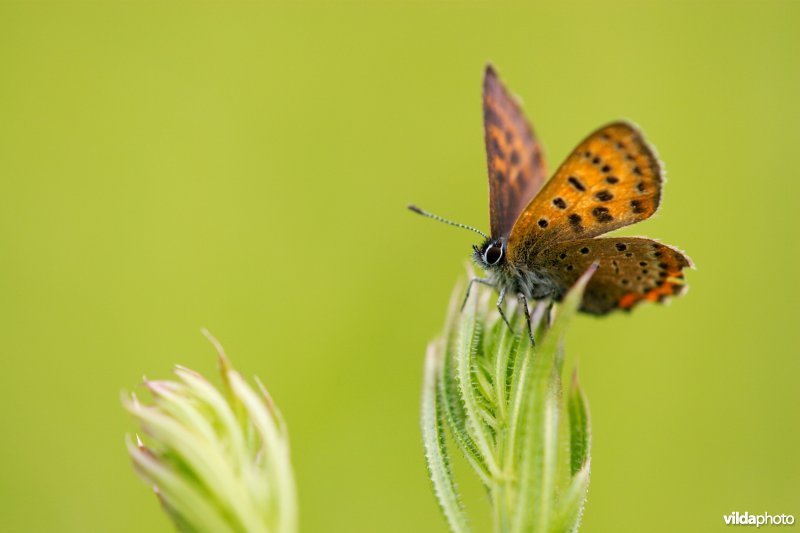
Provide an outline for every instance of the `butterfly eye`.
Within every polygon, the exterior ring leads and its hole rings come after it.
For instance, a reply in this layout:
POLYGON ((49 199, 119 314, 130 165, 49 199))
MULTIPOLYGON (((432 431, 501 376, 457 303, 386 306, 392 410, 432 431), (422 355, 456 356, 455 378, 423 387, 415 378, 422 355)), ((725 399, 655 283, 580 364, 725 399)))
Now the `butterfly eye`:
POLYGON ((494 265, 498 263, 501 259, 503 254, 502 247, 497 245, 490 245, 486 250, 484 254, 484 261, 490 265, 494 265))

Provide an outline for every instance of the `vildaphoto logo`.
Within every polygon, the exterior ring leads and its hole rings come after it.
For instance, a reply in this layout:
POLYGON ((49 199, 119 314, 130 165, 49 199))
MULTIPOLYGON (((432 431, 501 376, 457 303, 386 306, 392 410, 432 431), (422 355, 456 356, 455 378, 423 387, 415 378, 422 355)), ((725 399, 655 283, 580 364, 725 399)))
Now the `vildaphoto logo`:
POLYGON ((775 515, 771 515, 767 513, 755 514, 734 512, 728 515, 724 515, 723 518, 726 525, 749 525, 758 527, 768 525, 793 525, 795 521, 794 516, 785 514, 775 515))

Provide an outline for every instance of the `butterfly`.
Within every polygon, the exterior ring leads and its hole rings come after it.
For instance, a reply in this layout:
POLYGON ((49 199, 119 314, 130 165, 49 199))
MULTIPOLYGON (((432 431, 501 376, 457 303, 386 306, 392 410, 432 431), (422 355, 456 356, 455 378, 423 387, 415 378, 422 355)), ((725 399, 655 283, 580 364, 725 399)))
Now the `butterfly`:
POLYGON ((572 152, 549 180, 540 143, 517 103, 502 83, 490 64, 485 71, 483 86, 483 117, 489 181, 490 236, 473 227, 451 221, 409 205, 411 210, 443 222, 475 231, 484 237, 483 243, 473 247, 473 260, 488 275, 470 280, 466 294, 475 282, 491 286, 498 290, 497 308, 506 323, 510 324, 503 311, 505 295, 517 295, 525 314, 532 343, 529 301, 559 301, 582 274, 595 264, 596 270, 585 288, 580 311, 601 316, 615 310, 630 310, 643 301, 662 302, 685 291, 684 269, 693 265, 690 259, 678 249, 645 237, 599 237, 608 232, 646 219, 654 214, 659 206, 663 181, 662 165, 637 128, 626 122, 611 123, 590 134, 572 152))

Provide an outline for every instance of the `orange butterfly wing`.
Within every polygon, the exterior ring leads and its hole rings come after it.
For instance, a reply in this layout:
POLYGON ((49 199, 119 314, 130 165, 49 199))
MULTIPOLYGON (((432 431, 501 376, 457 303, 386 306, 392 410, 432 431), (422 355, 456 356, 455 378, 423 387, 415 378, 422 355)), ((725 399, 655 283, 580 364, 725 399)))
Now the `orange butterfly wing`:
POLYGON ((670 297, 682 294, 685 290, 683 269, 693 266, 690 259, 680 251, 647 238, 634 237, 584 239, 558 243, 537 255, 537 264, 545 267, 558 283, 561 295, 576 282, 578 278, 595 261, 599 267, 590 280, 584 292, 581 310, 593 314, 604 314, 616 309, 629 310, 640 301, 660 302, 670 297))
POLYGON ((489 181, 490 215, 491 234, 495 238, 508 235, 520 213, 540 189, 546 178, 547 174, 540 144, 518 105, 503 85, 492 67, 487 65, 484 78, 483 101, 485 140, 489 181))
POLYGON ((659 161, 638 130, 628 123, 618 122, 606 126, 596 131, 579 144, 551 179, 528 205, 516 221, 510 234, 508 244, 509 260, 529 264, 535 255, 554 243, 590 238, 650 217, 658 207, 661 193, 662 175, 659 161))

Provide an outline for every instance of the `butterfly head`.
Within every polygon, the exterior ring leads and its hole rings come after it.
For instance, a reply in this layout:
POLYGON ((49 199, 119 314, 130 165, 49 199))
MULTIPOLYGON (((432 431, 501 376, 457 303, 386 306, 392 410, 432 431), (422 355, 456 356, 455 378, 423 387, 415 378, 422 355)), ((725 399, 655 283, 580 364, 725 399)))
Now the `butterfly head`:
POLYGON ((501 239, 497 239, 487 238, 481 246, 473 245, 473 259, 478 266, 485 270, 490 270, 502 267, 506 261, 506 247, 505 242, 501 239))

